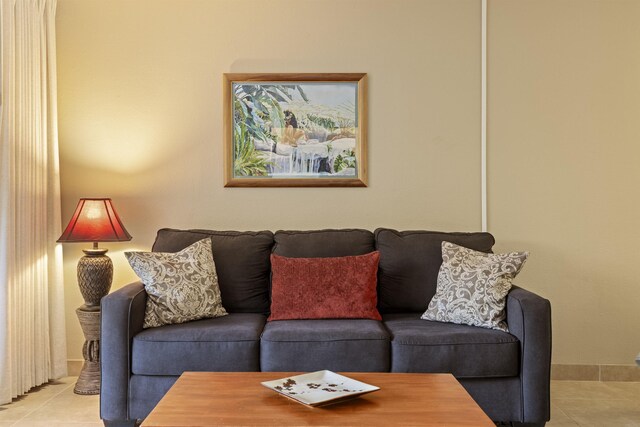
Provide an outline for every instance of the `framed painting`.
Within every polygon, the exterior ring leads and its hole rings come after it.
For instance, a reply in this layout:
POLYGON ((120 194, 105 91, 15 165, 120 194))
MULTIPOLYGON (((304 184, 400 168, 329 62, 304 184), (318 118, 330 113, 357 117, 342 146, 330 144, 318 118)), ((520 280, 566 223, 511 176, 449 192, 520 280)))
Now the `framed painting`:
POLYGON ((224 111, 225 187, 345 187, 366 186, 367 181, 366 100, 366 73, 304 74, 234 74, 228 73, 223 75, 224 111))

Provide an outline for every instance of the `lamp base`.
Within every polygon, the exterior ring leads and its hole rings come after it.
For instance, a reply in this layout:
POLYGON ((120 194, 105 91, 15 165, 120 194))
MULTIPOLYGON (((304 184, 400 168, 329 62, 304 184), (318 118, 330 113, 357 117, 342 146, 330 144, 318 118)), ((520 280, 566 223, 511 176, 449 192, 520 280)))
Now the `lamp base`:
POLYGON ((98 248, 82 250, 87 254, 79 260, 77 267, 77 276, 79 288, 85 302, 83 308, 89 311, 94 311, 99 310, 101 298, 107 295, 111 287, 113 275, 113 264, 110 258, 105 255, 107 249, 98 248))

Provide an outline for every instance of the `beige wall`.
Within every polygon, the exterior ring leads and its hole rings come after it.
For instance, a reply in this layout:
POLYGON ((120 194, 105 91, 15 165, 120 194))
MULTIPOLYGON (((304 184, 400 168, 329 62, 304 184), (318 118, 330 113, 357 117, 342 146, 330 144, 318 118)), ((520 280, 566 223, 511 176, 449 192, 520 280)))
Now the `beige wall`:
MULTIPOLYGON (((57 18, 61 160, 64 216, 69 217, 80 196, 110 196, 134 239, 128 244, 108 244, 116 268, 115 288, 134 278, 121 252, 125 248, 149 249, 158 227, 230 229, 306 229, 330 227, 359 227, 371 229, 380 226, 474 231, 480 227, 480 156, 479 145, 480 109, 480 47, 478 43, 480 4, 474 1, 402 1, 402 8, 392 1, 236 1, 110 1, 60 0, 57 18), (369 188, 335 189, 260 189, 222 188, 222 72, 289 72, 367 72, 369 76, 369 188)), ((73 309, 82 303, 74 276, 81 245, 65 245, 66 300, 69 358, 79 358, 82 340, 73 309)))
POLYGON ((525 1, 491 0, 489 12, 489 148, 488 168, 490 230, 498 236, 498 249, 527 247, 533 252, 520 280, 546 295, 552 301, 554 342, 554 363, 597 364, 631 364, 640 349, 640 282, 635 271, 640 256, 640 91, 640 1, 525 1))
MULTIPOLYGON (((380 226, 464 231, 480 229, 480 1, 357 1, 353 0, 263 1, 127 1, 59 0, 57 24, 63 211, 66 221, 81 196, 111 196, 134 240, 126 244, 108 244, 116 269, 114 289, 135 278, 122 255, 123 249, 149 249, 158 228, 266 229, 380 226), (225 72, 367 72, 369 76, 370 186, 362 189, 243 189, 222 187, 221 75, 225 72)), ((640 348, 639 322, 640 288, 632 278, 638 232, 633 221, 640 216, 637 192, 640 174, 632 169, 638 158, 640 93, 638 7, 635 2, 489 1, 489 228, 497 236, 497 250, 529 249, 533 254, 518 283, 551 299, 554 316, 554 363, 630 363, 640 348)), ((74 276, 81 245, 65 245, 65 260, 68 344, 69 357, 79 359, 82 338, 73 310, 82 303, 74 276)))

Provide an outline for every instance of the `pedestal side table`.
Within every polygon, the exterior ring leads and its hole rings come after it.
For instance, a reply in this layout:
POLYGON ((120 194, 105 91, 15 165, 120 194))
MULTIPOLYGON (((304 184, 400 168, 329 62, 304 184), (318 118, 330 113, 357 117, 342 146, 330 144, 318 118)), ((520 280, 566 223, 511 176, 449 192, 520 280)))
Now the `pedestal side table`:
POLYGON ((76 310, 77 315, 85 338, 82 351, 84 361, 83 366, 78 379, 74 388, 74 393, 84 395, 94 395, 100 393, 100 382, 101 378, 100 365, 100 334, 101 310, 87 309, 85 305, 76 310))

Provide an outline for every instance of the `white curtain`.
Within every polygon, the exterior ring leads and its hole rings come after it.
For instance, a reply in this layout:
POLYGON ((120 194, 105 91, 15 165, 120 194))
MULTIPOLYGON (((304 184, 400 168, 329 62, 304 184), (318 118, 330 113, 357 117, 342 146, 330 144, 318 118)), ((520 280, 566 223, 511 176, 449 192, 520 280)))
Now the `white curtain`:
POLYGON ((66 353, 62 269, 62 250, 55 242, 60 233, 60 195, 57 127, 55 33, 56 0, 0 0, 0 60, 1 98, 0 111, 0 405, 36 386, 66 374, 66 353))

